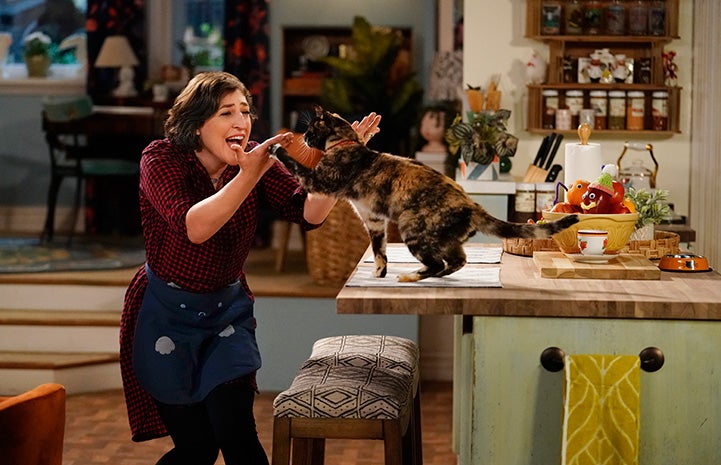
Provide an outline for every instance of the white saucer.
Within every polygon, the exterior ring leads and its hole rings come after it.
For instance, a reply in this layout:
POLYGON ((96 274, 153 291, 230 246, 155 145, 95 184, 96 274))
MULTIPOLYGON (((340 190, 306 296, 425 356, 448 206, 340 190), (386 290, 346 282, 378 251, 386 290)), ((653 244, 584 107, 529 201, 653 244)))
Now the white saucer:
POLYGON ((618 256, 618 254, 587 255, 581 254, 573 254, 565 253, 564 255, 572 260, 582 263, 599 264, 607 263, 618 256))

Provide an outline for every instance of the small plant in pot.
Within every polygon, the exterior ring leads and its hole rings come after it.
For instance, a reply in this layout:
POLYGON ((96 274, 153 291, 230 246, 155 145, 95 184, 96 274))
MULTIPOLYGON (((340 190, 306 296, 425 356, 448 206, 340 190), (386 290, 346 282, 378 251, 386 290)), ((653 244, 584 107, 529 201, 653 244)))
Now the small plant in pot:
POLYGON ((29 77, 48 77, 50 65, 52 61, 51 54, 51 49, 52 41, 50 37, 44 33, 38 31, 30 34, 25 38, 24 45, 24 58, 27 68, 29 77))
POLYGON ((654 225, 659 224, 665 219, 670 216, 670 206, 664 202, 668 199, 669 191, 660 189, 650 192, 645 189, 635 189, 630 186, 626 195, 633 203, 638 214, 638 219, 636 223, 636 230, 631 236, 630 240, 650 240, 654 239, 654 225))

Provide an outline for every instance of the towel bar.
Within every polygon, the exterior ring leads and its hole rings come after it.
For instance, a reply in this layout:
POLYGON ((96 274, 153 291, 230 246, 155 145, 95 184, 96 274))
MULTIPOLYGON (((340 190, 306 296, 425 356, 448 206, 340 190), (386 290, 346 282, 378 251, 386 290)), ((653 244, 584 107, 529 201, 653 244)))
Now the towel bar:
MULTIPOLYGON (((654 372, 659 370, 663 365, 665 360, 663 352, 659 348, 653 347, 647 347, 640 352, 639 357, 641 361, 641 369, 647 372, 654 372)), ((548 371, 555 372, 562 370, 564 366, 564 358, 565 354, 563 350, 557 347, 547 347, 542 353, 540 358, 542 366, 548 371)))

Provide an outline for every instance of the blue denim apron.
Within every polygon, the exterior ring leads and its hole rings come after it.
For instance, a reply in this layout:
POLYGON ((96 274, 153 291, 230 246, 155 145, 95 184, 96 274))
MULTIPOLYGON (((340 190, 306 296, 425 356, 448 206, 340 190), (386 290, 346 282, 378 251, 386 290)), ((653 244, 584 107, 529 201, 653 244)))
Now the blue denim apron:
POLYGON ((212 389, 219 385, 246 375, 260 368, 261 360, 255 336, 256 321, 253 314, 253 303, 238 281, 214 293, 192 293, 178 288, 159 279, 146 264, 148 284, 138 316, 133 349, 133 366, 140 384, 152 397, 166 404, 189 404, 202 401, 212 389))

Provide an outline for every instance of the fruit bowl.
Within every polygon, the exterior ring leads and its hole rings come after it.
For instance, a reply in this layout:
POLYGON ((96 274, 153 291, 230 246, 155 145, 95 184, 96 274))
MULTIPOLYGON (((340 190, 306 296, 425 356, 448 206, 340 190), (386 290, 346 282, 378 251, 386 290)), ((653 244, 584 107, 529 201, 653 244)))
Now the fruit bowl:
MULTIPOLYGON (((578 230, 585 229, 606 230, 609 234, 608 243, 606 247, 606 254, 614 254, 625 247, 628 243, 631 236, 635 229, 635 225, 638 218, 638 213, 627 213, 623 214, 578 214, 579 222, 564 230, 552 236, 555 242, 563 253, 580 253, 577 243, 577 234, 578 230)), ((554 221, 568 215, 570 213, 560 213, 547 211, 543 211, 543 218, 548 221, 554 221)))

